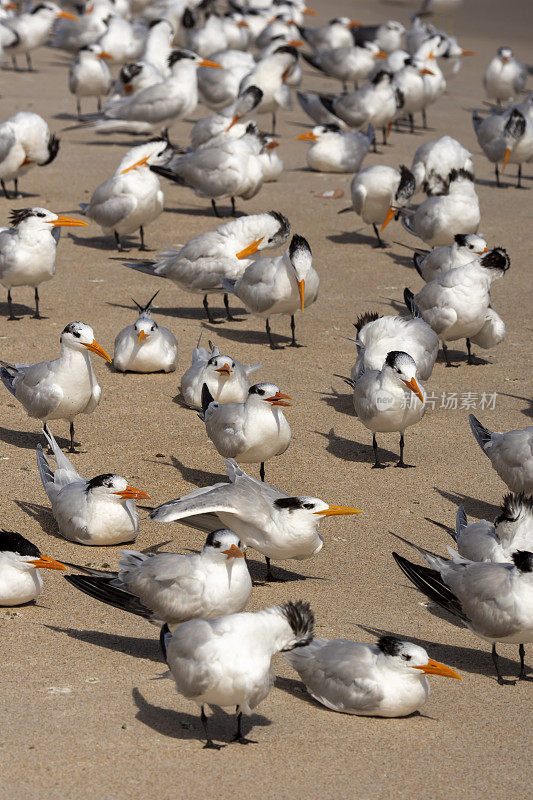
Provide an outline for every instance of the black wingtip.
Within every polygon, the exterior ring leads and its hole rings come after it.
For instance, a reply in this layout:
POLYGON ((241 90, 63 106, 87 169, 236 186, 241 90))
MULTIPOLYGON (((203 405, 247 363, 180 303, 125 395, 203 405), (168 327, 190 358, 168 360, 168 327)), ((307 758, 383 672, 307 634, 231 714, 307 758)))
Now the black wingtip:
POLYGON ((207 384, 204 383, 202 387, 202 393, 201 397, 202 405, 202 411, 204 414, 209 406, 214 400, 213 396, 211 394, 207 384))
POLYGON ((164 623, 162 627, 161 627, 159 639, 160 647, 165 663, 167 660, 167 653, 166 638, 170 633, 170 631, 167 623, 164 623))
POLYGON ((414 299, 414 293, 410 289, 406 287, 403 294, 405 304, 411 314, 413 314, 415 306, 414 299))

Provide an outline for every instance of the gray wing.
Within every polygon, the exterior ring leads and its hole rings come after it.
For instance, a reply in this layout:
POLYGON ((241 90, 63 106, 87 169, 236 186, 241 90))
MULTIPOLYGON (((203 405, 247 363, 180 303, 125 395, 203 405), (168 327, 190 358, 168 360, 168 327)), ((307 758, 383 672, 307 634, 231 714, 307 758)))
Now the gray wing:
POLYGON ((107 228, 112 228, 134 211, 137 205, 137 201, 132 194, 123 194, 111 195, 112 188, 110 179, 97 188, 94 193, 86 213, 92 219, 102 227, 107 228))

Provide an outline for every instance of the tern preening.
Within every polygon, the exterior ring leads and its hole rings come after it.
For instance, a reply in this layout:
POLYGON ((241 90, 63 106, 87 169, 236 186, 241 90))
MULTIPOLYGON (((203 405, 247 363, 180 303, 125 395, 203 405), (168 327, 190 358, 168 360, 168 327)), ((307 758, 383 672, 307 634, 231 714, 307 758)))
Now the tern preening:
POLYGON ((159 626, 165 623, 173 627, 188 620, 200 618, 211 619, 240 612, 244 609, 252 591, 252 583, 239 537, 230 530, 220 529, 209 534, 200 553, 184 554, 163 552, 147 554, 132 550, 122 550, 118 572, 107 572, 84 567, 77 567, 87 575, 68 575, 71 584, 84 593, 100 601, 124 611, 140 616, 159 626))
POLYGON ((470 413, 469 418, 470 425, 475 438, 482 450, 491 462, 493 468, 512 492, 525 492, 533 495, 533 426, 529 426, 523 429, 509 431, 504 433, 492 432, 481 423, 474 415, 470 413))
POLYGON ((359 643, 344 639, 329 640, 315 637, 309 644, 284 653, 284 657, 299 675, 311 696, 318 702, 330 709, 338 712, 365 716, 396 717, 408 716, 423 706, 429 698, 430 688, 426 675, 437 675, 458 679, 462 678, 453 669, 430 658, 422 647, 388 634, 380 638, 376 644, 359 643))
POLYGON ((497 186, 501 186, 500 179, 499 163, 502 163, 502 174, 508 162, 518 164, 517 182, 516 187, 521 188, 521 179, 522 163, 530 161, 533 157, 533 120, 528 119, 518 108, 514 107, 503 112, 491 114, 483 119, 477 111, 473 112, 472 119, 475 133, 479 144, 487 157, 495 166, 495 174, 497 186))
POLYGON ((45 423, 50 420, 63 419, 70 423, 70 452, 74 452, 74 419, 80 413, 88 414, 94 411, 100 402, 101 390, 91 365, 89 353, 93 352, 108 362, 112 359, 95 339, 93 329, 83 322, 72 322, 65 327, 60 336, 61 353, 58 359, 32 364, 10 364, 0 361, 0 378, 8 390, 22 405, 30 417, 38 419, 45 423))
POLYGON ((413 174, 402 164, 399 170, 381 164, 365 168, 357 173, 352 180, 350 189, 353 207, 356 213, 368 224, 372 224, 380 248, 385 246, 380 236, 378 225, 383 229, 397 212, 409 203, 415 191, 415 180, 413 174))
POLYGON ((242 403, 246 400, 250 386, 250 375, 262 366, 258 364, 250 365, 245 365, 228 355, 221 354, 218 347, 209 342, 209 351, 200 346, 200 339, 193 351, 191 365, 182 376, 180 386, 181 393, 186 403, 193 408, 202 409, 202 389, 205 384, 214 400, 220 403, 233 402, 242 403))
POLYGON ((417 191, 422 190, 429 196, 447 194, 449 189, 450 172, 462 169, 473 174, 474 168, 471 153, 456 140, 446 135, 436 140, 431 141, 419 146, 414 154, 411 171, 415 179, 417 191))
POLYGON ((315 126, 311 131, 298 135, 297 139, 312 142, 311 146, 307 152, 307 162, 310 169, 320 172, 343 173, 350 173, 358 171, 374 140, 374 133, 371 125, 365 133, 354 131, 342 131, 338 125, 315 126))
POLYGON ((20 534, 12 531, 0 530, 0 606, 16 606, 35 601, 41 593, 43 588, 43 581, 39 569, 66 570, 66 566, 61 563, 41 554, 36 546, 20 534))
POLYGON ((493 525, 486 520, 469 523, 463 505, 458 508, 455 531, 451 534, 455 541, 460 555, 472 561, 487 561, 497 563, 512 563, 512 553, 518 550, 533 551, 533 497, 521 493, 505 495, 493 525))
POLYGON ((12 180, 14 184, 13 198, 19 198, 18 185, 19 178, 35 166, 46 166, 54 161, 59 151, 60 141, 50 130, 45 120, 37 114, 27 111, 19 111, 6 121, 0 124, 0 185, 7 200, 9 197, 6 186, 6 181, 12 180))
POLYGON ((52 511, 60 532, 66 539, 85 545, 112 545, 135 540, 139 526, 134 500, 150 499, 146 493, 129 485, 126 479, 115 474, 107 473, 96 476, 88 480, 79 475, 73 465, 60 449, 50 431, 45 428, 43 432, 58 466, 53 472, 40 444, 37 447, 37 462, 42 484, 52 506, 52 511))
POLYGON ((244 543, 265 556, 267 565, 267 580, 274 580, 269 561, 290 559, 303 560, 311 557, 322 549, 323 539, 318 533, 318 526, 324 517, 363 513, 359 509, 343 506, 330 505, 319 498, 308 496, 292 496, 264 482, 247 475, 232 458, 225 461, 229 481, 198 489, 183 497, 165 503, 150 512, 150 517, 159 522, 177 521, 203 531, 216 530, 222 526, 235 531, 244 543))
POLYGON ((178 360, 178 343, 173 333, 167 328, 158 324, 150 313, 153 302, 159 291, 143 306, 133 300, 139 311, 139 316, 134 324, 125 327, 117 335, 114 346, 113 367, 122 372, 133 372, 146 373, 163 371, 170 372, 175 371, 178 360))
POLYGON ((417 250, 413 255, 413 262, 417 271, 426 283, 431 281, 452 269, 469 263, 488 251, 487 243, 483 237, 478 234, 455 234, 453 245, 444 245, 428 251, 417 250))
POLYGON ((161 647, 179 693, 196 702, 201 707, 201 718, 206 740, 205 749, 220 749, 221 745, 215 744, 209 735, 204 705, 236 706, 237 730, 233 740, 245 744, 253 741, 242 734, 242 714, 251 715, 254 708, 268 695, 273 683, 272 656, 278 652, 286 652, 310 642, 313 637, 314 616, 308 603, 301 601, 271 607, 252 613, 246 612, 224 616, 214 620, 191 620, 183 624, 172 635, 166 625, 161 629, 161 647))

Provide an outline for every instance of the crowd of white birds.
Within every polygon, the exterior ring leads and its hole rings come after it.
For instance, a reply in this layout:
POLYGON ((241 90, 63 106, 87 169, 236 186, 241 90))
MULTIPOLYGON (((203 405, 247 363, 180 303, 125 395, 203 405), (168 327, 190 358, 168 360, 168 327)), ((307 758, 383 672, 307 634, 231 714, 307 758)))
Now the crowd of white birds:
MULTIPOLYGON (((404 469, 405 430, 421 421, 426 409, 426 391, 440 347, 450 368, 447 343, 465 339, 470 365, 473 346, 492 349, 504 339, 507 329, 491 303, 491 284, 512 265, 507 251, 478 233, 482 217, 475 184, 472 155, 450 135, 427 141, 415 151, 411 165, 361 167, 369 150, 387 142, 394 129, 414 130, 416 114, 425 130, 427 115, 472 52, 435 24, 464 0, 426 0, 407 28, 396 20, 372 26, 342 16, 312 27, 306 21, 314 12, 299 0, 94 0, 66 9, 48 0, 34 6, 0 0, 0 57, 16 81, 22 55, 29 71, 39 66, 39 48, 46 44, 73 55, 67 83, 78 113, 71 126, 101 135, 112 131, 150 137, 125 152, 113 175, 94 189, 90 201, 79 205, 87 223, 37 206, 12 209, 8 227, 0 229, 0 282, 7 290, 9 320, 16 320, 12 291, 33 286, 36 318, 40 319, 38 286, 55 276, 61 226, 97 224, 122 252, 125 237, 138 232, 145 251, 145 229, 165 210, 161 177, 209 201, 217 218, 220 200, 231 199, 233 218, 152 259, 129 259, 123 266, 169 280, 178 290, 201 295, 208 320, 213 321, 208 295, 221 294, 230 320, 229 297, 237 297, 248 312, 264 319, 269 347, 281 349, 272 336, 271 317, 290 317, 291 347, 297 347, 295 318, 318 299, 319 281, 310 244, 279 211, 237 215, 236 204, 258 195, 264 182, 276 180, 285 168, 277 153, 276 121, 296 100, 314 126, 296 137, 308 143, 307 164, 315 172, 353 173, 350 210, 373 228, 378 247, 384 247, 383 230, 395 220, 422 243, 414 243, 413 265, 425 284, 417 293, 405 288, 405 314, 391 316, 362 313, 356 323, 357 359, 346 381, 352 389, 356 418, 372 435, 375 468, 383 468, 376 436, 393 432, 399 434, 399 467, 404 469), (302 62, 340 83, 337 95, 303 90, 302 62), (187 149, 173 147, 169 131, 175 120, 189 118, 199 105, 209 112, 192 126, 187 149), (281 256, 262 253, 284 246, 281 256), (272 124, 265 133, 256 120, 272 124), (92 97, 97 111, 86 109, 92 97)), ((245 555, 248 546, 266 557, 266 580, 275 580, 270 560, 309 559, 322 549, 319 522, 327 516, 359 514, 360 509, 332 505, 315 496, 292 496, 265 482, 265 463, 288 449, 292 432, 283 410, 293 399, 268 380, 252 384, 251 375, 262 366, 243 364, 211 343, 205 349, 199 340, 181 380, 182 401, 197 412, 216 451, 225 459, 228 479, 150 509, 150 519, 189 525, 208 535, 200 554, 122 552, 118 573, 52 560, 17 532, 0 531, 0 606, 33 602, 43 590, 39 569, 70 570, 65 580, 91 597, 161 625, 160 643, 178 691, 200 705, 207 747, 219 749, 209 735, 205 704, 237 708, 236 742, 248 743, 241 722, 271 690, 271 656, 282 651, 315 700, 338 712, 395 717, 409 715, 427 702, 429 674, 460 678, 452 668, 432 660, 423 648, 387 634, 373 644, 313 637, 313 610, 302 600, 247 613, 244 609, 253 589, 245 555), (260 479, 249 476, 239 464, 260 464, 260 479)), ((90 324, 70 321, 61 333, 59 358, 34 364, 1 362, 0 379, 30 417, 39 421, 56 468, 37 444, 38 470, 61 536, 80 545, 115 545, 136 540, 140 525, 135 501, 149 496, 112 472, 85 479, 58 446, 48 423, 60 419, 70 423, 70 452, 75 453, 74 419, 97 409, 102 394, 89 354, 99 355, 121 373, 174 372, 179 366, 175 334, 155 321, 152 308, 157 293, 138 310, 138 319, 117 334, 112 358, 96 340, 90 324)), ((426 564, 421 566, 394 552, 397 564, 419 590, 491 646, 498 682, 503 684, 496 647, 499 642, 519 644, 520 679, 527 679, 524 644, 533 642, 533 428, 493 433, 471 414, 473 436, 509 489, 496 520, 469 523, 461 506, 446 559, 411 543, 426 564)), ((533 161, 533 94, 525 95, 529 69, 504 45, 485 68, 484 114, 474 111, 472 121, 479 146, 495 167, 496 189, 508 164, 517 164, 517 189, 521 186, 523 164, 533 161)), ((19 201, 19 181, 33 168, 61 159, 60 141, 40 115, 21 109, 0 124, 0 184, 6 200, 19 201)), ((39 190, 38 170, 31 187, 39 190)))

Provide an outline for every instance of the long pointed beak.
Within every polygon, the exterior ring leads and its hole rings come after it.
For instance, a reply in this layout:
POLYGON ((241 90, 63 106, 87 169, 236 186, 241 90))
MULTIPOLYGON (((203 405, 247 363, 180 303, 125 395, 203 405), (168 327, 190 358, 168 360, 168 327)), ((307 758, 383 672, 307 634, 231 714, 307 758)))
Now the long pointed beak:
POLYGON ((389 223, 394 216, 395 213, 395 209, 391 206, 390 206, 387 213, 386 217, 381 227, 380 232, 384 232, 383 231, 389 223))
POLYGON ((378 52, 375 57, 377 58, 384 59, 388 59, 388 55, 384 52, 380 50, 378 52))
POLYGON ((316 16, 318 12, 313 9, 306 7, 305 7, 302 12, 303 14, 308 15, 316 16))
POLYGON ((346 515, 350 515, 364 513, 363 511, 355 508, 342 506, 330 505, 327 510, 318 511, 313 513, 317 515, 325 516, 346 515))
POLYGON ((314 141, 318 139, 318 137, 311 131, 310 131, 300 134, 295 137, 297 140, 314 141))
POLYGON ((245 28, 249 28, 249 24, 244 20, 241 20, 237 22, 237 26, 240 27, 245 28))
POLYGON ((254 241, 249 245, 245 248, 237 253, 236 254, 236 259, 242 259, 247 257, 257 252, 259 248, 260 243, 262 242, 264 237, 262 237, 259 239, 254 241))
POLYGON ((121 175, 135 169, 140 166, 142 166, 146 164, 150 156, 145 156, 137 162, 121 171, 121 175))
POLYGON ((77 219, 66 217, 59 214, 56 220, 46 221, 54 227, 84 227, 88 226, 88 223, 77 219))
POLYGON ((233 558, 244 558, 244 553, 235 545, 233 543, 229 549, 221 552, 226 555, 228 559, 233 558))
POLYGON ((95 339, 91 344, 83 343, 83 344, 87 349, 93 352, 101 357, 108 362, 111 363, 112 360, 106 351, 101 347, 95 339))
POLYGON ((299 39, 293 39, 287 42, 287 46, 298 47, 302 47, 304 46, 304 42, 299 39))
POLYGON ((240 117, 239 115, 235 115, 232 120, 231 122, 225 130, 225 132, 227 132, 239 121, 240 117))
POLYGON ((21 166, 24 166, 32 164, 33 162, 32 160, 26 157, 25 157, 23 162, 21 166))
POLYGON ((230 376, 232 371, 228 365, 224 365, 224 366, 215 370, 217 373, 222 374, 229 376, 230 376))
POLYGON ((76 15, 65 11, 61 11, 57 16, 61 18, 64 18, 73 20, 77 20, 80 18, 76 15))
POLYGON ((301 280, 297 282, 300 298, 301 308, 302 313, 304 309, 305 289, 305 280, 301 280))
POLYGON ((419 398, 422 403, 424 403, 424 398, 420 389, 414 377, 410 381, 402 380, 407 387, 419 398))
POLYGON ((433 674, 462 680, 460 675, 448 666, 436 661, 430 659, 426 665, 418 666, 414 666, 414 668, 420 670, 426 674, 433 674))
POLYGON ((118 496, 122 499, 127 500, 151 499, 150 496, 141 490, 140 490, 128 485, 124 490, 119 491, 112 493, 118 496))
POLYGON ((420 72, 422 75, 427 74, 425 75, 430 75, 434 76, 435 74, 433 71, 428 69, 429 68, 424 67, 420 72))
POLYGON ((107 59, 112 60, 113 58, 113 56, 107 52, 106 51, 102 51, 102 52, 98 54, 98 58, 103 59, 107 59))
POLYGON ((47 569, 65 571, 67 570, 67 567, 62 563, 41 554, 38 559, 28 562, 37 568, 43 569, 47 569))
POLYGON ((222 65, 219 64, 213 61, 206 59, 202 59, 202 61, 200 61, 199 66, 206 67, 218 68, 223 69, 222 65))
POLYGON ((266 398, 266 401, 272 405, 279 406, 286 406, 288 407, 293 405, 292 403, 284 402, 286 400, 293 400, 293 398, 283 393, 277 392, 274 396, 270 398, 266 398))
POLYGON ((504 172, 506 167, 509 156, 511 151, 508 149, 506 149, 502 169, 502 173, 504 172))
POLYGON ((461 53, 462 56, 469 56, 478 55, 478 53, 477 51, 467 50, 462 50, 461 53))
POLYGON ((266 150, 272 150, 278 147, 280 143, 276 141, 269 141, 266 146, 266 150))
POLYGON ((142 343, 148 336, 145 331, 141 330, 138 335, 138 345, 142 344, 142 343))

